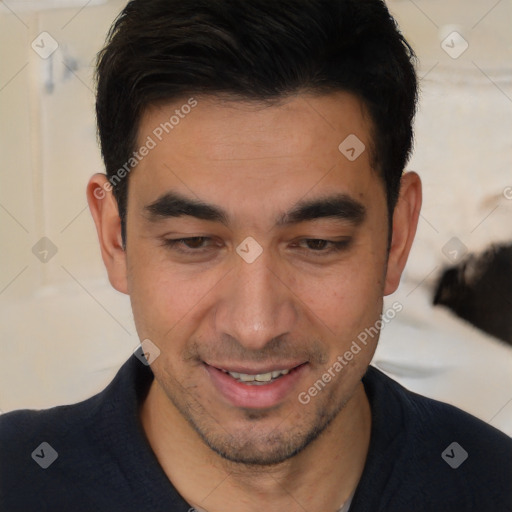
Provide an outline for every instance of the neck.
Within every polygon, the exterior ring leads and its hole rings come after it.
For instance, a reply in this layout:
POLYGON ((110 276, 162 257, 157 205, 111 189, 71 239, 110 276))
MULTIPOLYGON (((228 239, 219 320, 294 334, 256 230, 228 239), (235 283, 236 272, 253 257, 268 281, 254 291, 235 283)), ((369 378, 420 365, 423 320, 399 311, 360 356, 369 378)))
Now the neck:
POLYGON ((311 512, 337 511, 353 492, 362 474, 368 450, 371 426, 371 409, 361 382, 350 400, 321 435, 301 452, 284 462, 271 466, 250 466, 227 461, 211 450, 170 402, 155 379, 141 408, 142 424, 151 446, 166 475, 183 498, 196 509, 211 512, 224 512, 239 511, 258 512, 263 509, 270 512, 286 510, 291 512, 307 510, 311 512))

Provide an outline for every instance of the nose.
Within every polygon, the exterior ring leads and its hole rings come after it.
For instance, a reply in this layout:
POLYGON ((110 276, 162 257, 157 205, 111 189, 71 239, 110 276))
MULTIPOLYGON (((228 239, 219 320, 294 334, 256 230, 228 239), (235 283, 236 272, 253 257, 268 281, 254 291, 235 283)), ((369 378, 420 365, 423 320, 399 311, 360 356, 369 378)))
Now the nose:
POLYGON ((273 339, 291 332, 297 320, 297 309, 294 304, 294 294, 287 285, 284 273, 277 270, 278 266, 272 265, 271 254, 267 251, 263 251, 256 261, 249 263, 235 255, 235 267, 223 284, 218 300, 215 317, 215 325, 217 332, 221 335, 228 335, 232 337, 249 350, 260 350, 273 339))

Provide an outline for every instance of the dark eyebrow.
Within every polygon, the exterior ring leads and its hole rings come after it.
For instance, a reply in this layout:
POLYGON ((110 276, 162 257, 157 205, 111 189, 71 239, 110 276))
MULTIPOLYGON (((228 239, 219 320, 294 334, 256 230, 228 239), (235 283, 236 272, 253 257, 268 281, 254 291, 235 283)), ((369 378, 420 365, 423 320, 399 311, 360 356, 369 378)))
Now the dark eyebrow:
POLYGON ((198 200, 188 198, 176 192, 168 192, 149 205, 144 208, 150 215, 150 220, 157 220, 161 218, 187 216, 191 216, 203 220, 219 222, 227 226, 227 215, 224 211, 217 207, 198 200))
MULTIPOLYGON (((366 209, 364 205, 346 194, 338 194, 299 202, 290 211, 283 214, 279 217, 276 224, 281 227, 322 218, 332 218, 339 219, 357 226, 363 222, 366 216, 366 209)), ((226 212, 218 207, 199 200, 188 198, 176 192, 168 192, 144 208, 150 215, 150 220, 157 220, 172 217, 189 216, 208 221, 218 222, 228 226, 228 216, 226 212)))
POLYGON ((366 216, 366 209, 364 205, 346 194, 338 194, 306 201, 301 201, 294 206, 292 210, 282 215, 277 224, 279 226, 284 226, 307 221, 311 221, 322 218, 330 218, 339 219, 357 226, 363 222, 366 216))

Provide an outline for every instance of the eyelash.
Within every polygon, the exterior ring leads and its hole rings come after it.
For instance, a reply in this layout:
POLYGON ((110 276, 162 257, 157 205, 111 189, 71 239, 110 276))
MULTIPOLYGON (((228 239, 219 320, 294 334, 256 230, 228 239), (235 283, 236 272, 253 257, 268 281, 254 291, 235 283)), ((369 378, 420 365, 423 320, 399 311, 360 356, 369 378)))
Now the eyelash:
MULTIPOLYGON (((185 242, 192 240, 212 241, 210 237, 199 237, 193 237, 177 239, 164 239, 164 245, 169 248, 177 251, 181 253, 190 255, 195 254, 201 254, 208 250, 208 247, 201 247, 194 249, 186 246, 185 242)), ((325 242, 326 245, 330 245, 331 249, 327 250, 309 249, 309 251, 319 257, 333 253, 336 253, 348 249, 351 242, 350 238, 340 241, 333 241, 322 239, 307 238, 309 239, 303 239, 298 243, 305 242, 325 242)))

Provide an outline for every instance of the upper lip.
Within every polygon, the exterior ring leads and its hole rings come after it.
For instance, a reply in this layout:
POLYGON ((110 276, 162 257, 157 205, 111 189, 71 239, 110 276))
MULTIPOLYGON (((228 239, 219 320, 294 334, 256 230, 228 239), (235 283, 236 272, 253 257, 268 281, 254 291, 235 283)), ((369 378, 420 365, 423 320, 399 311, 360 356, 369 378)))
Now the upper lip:
POLYGON ((300 362, 292 362, 274 363, 260 367, 248 366, 241 364, 222 364, 204 363, 206 364, 220 370, 251 375, 266 374, 274 371, 287 370, 291 370, 305 363, 304 361, 300 362))

